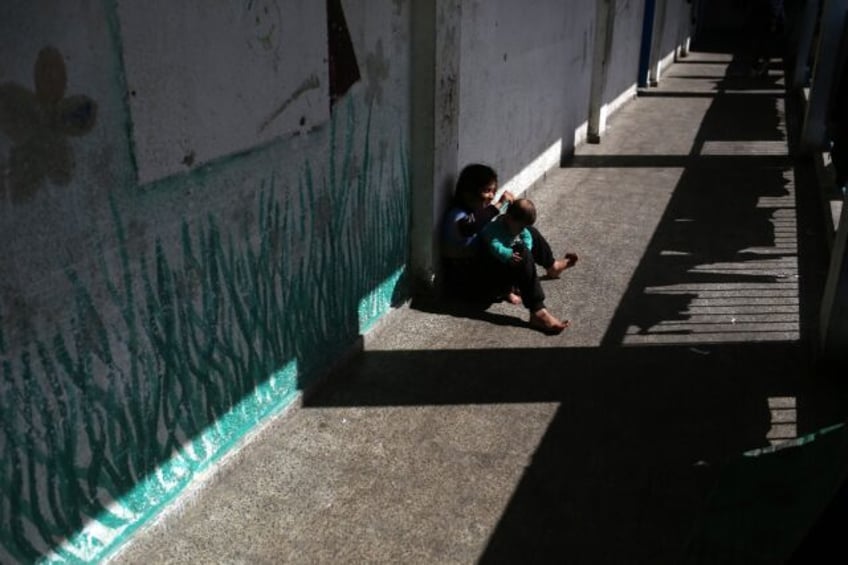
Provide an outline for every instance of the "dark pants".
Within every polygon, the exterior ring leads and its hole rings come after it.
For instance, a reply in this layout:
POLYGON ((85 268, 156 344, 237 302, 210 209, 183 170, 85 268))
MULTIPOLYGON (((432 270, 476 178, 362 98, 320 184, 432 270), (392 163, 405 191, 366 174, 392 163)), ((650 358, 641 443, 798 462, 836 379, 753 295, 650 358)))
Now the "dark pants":
POLYGON ((536 264, 548 270, 554 263, 555 258, 549 244, 537 229, 529 227, 533 241, 532 253, 524 252, 522 262, 518 265, 505 264, 492 257, 486 249, 481 249, 474 257, 465 259, 444 259, 443 264, 444 289, 449 297, 475 303, 490 303, 501 299, 515 288, 520 292, 523 304, 533 313, 544 307, 545 296, 536 272, 536 264))
POLYGON ((503 263, 490 255, 486 257, 485 266, 486 278, 491 286, 490 292, 493 292, 496 296, 501 297, 515 289, 520 293, 523 305, 531 312, 535 312, 545 307, 544 302, 545 296, 536 272, 535 254, 529 253, 523 245, 518 244, 513 248, 523 257, 519 264, 503 263))
POLYGON ((527 228, 530 231, 533 241, 532 253, 535 264, 547 269, 554 265, 555 259, 551 247, 547 241, 536 228, 531 226, 527 228))

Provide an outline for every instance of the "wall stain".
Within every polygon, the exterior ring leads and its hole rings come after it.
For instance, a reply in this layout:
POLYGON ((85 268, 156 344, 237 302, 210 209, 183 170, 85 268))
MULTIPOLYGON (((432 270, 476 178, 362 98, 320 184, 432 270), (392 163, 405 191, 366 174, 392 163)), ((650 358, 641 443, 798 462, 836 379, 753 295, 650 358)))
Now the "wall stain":
POLYGON ((54 47, 48 46, 40 49, 34 67, 35 91, 11 82, 0 84, 0 130, 14 142, 8 158, 8 177, 5 183, 13 202, 22 202, 32 197, 43 185, 46 178, 58 185, 67 185, 72 178, 75 166, 73 150, 67 137, 84 135, 92 129, 96 121, 97 105, 91 98, 83 95, 65 96, 67 84, 67 72, 62 54, 54 47))
POLYGON ((195 160, 195 152, 193 151, 189 151, 184 157, 181 162, 183 164, 188 167, 190 167, 194 164, 195 160))
POLYGON ((389 64, 384 52, 382 39, 377 41, 375 52, 367 54, 366 63, 366 74, 368 79, 366 93, 366 100, 370 105, 376 100, 379 104, 382 100, 382 95, 383 91, 382 82, 389 77, 389 64))

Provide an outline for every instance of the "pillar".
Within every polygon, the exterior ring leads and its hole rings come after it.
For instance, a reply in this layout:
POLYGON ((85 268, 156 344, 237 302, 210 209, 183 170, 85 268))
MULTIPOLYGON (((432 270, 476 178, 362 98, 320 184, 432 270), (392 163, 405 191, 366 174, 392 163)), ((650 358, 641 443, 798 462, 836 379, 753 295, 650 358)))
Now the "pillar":
POLYGON ((615 0, 596 0, 595 36, 590 91, 590 102, 587 141, 591 143, 599 143, 601 134, 606 129, 606 113, 603 98, 605 89, 614 31, 615 13, 615 0))
POLYGON ((793 24, 793 46, 795 53, 794 65, 791 74, 791 87, 796 88, 804 87, 807 76, 807 66, 813 42, 813 38, 816 25, 816 17, 818 13, 821 0, 806 0, 801 7, 800 13, 796 14, 797 19, 793 24))
POLYGON ((435 281, 439 270, 438 259, 438 230, 442 212, 451 193, 458 167, 459 121, 459 89, 461 34, 461 0, 414 0, 412 4, 412 81, 411 168, 411 233, 410 266, 414 294, 428 294, 435 291, 435 281))
POLYGON ((661 71, 660 67, 662 60, 662 41, 666 20, 666 12, 667 0, 656 0, 655 5, 652 43, 651 48, 649 74, 648 81, 651 86, 657 86, 660 78, 661 71))
POLYGON ((845 363, 848 359, 848 201, 844 198, 841 214, 832 251, 828 275, 821 307, 820 319, 821 323, 820 330, 822 354, 827 359, 845 363))
POLYGON ((803 152, 825 149, 826 140, 826 122, 831 92, 833 87, 841 38, 843 33, 848 2, 844 0, 824 0, 812 79, 809 102, 807 106, 801 131, 800 147, 803 152))

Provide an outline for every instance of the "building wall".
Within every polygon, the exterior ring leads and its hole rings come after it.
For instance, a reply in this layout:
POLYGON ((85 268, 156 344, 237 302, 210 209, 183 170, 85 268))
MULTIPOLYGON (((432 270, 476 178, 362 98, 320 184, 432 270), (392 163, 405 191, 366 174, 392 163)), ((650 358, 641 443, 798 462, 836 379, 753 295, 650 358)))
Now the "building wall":
POLYGON ((154 2, 16 0, 0 5, 0 273, 0 562, 29 562, 40 557, 70 562, 96 560, 111 551, 250 430, 290 403, 298 391, 403 296, 409 212, 409 9, 403 1, 374 5, 363 0, 289 1, 274 0, 154 2))
POLYGON ((603 103, 609 105, 613 104, 624 94, 635 95, 635 89, 638 79, 639 58, 641 46, 643 21, 645 9, 645 0, 613 0, 616 15, 615 19, 608 72, 603 97, 603 103))
POLYGON ((692 4, 685 0, 665 0, 665 20, 662 29, 659 54, 661 60, 664 60, 663 69, 672 62, 675 51, 682 43, 689 34, 692 4))
MULTIPOLYGON (((459 163, 482 162, 492 165, 499 173, 501 184, 516 192, 522 191, 573 152, 575 144, 585 139, 594 51, 596 7, 593 0, 579 0, 565 3, 551 0, 517 3, 507 0, 465 0, 462 5, 461 48, 459 91, 459 163)), ((635 93, 645 5, 644 0, 613 0, 616 17, 602 103, 610 113, 635 93)), ((671 54, 685 35, 681 17, 690 5, 680 0, 668 0, 667 19, 659 44, 663 55, 671 54)))
POLYGON ((541 0, 519 3, 508 0, 466 0, 462 6, 460 79, 459 154, 460 166, 472 162, 488 163, 498 171, 502 184, 520 192, 550 167, 558 165, 562 156, 573 151, 575 132, 587 119, 593 48, 595 5, 594 0, 577 0, 565 3, 555 0, 541 0), (515 178, 529 167, 533 174, 515 178))

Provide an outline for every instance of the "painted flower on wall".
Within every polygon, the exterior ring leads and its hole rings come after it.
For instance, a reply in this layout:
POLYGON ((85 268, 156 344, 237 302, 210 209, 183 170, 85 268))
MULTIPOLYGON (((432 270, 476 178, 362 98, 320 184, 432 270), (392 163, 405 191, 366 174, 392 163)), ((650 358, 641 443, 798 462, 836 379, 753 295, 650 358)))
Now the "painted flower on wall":
POLYGON ((28 199, 44 185, 45 178, 58 185, 67 185, 71 180, 75 165, 73 152, 68 137, 82 135, 90 131, 95 124, 97 105, 91 98, 83 95, 66 96, 67 76, 63 55, 55 48, 48 46, 39 51, 34 68, 34 92, 18 84, 12 83, 0 84, 0 131, 11 139, 12 145, 8 159, 8 173, 7 184, 13 201, 18 202, 28 199))

